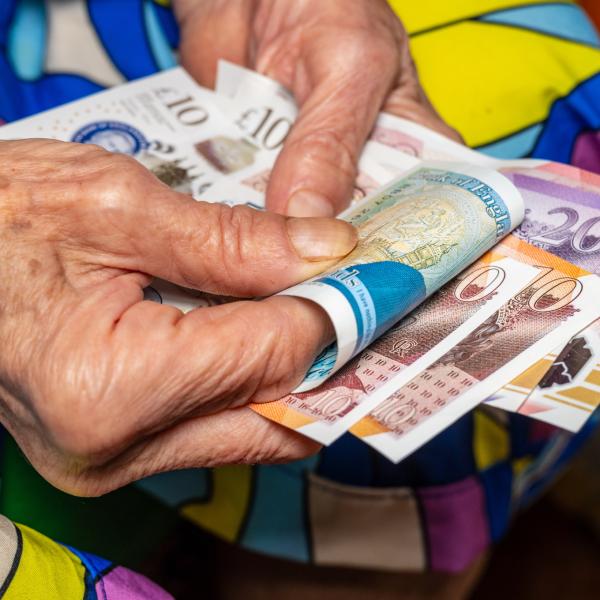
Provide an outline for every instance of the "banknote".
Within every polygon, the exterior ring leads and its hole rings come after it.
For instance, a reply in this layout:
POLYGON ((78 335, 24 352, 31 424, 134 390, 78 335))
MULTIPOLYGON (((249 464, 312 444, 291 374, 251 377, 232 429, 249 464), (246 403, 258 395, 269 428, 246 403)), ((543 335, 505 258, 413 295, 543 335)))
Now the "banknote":
MULTIPOLYGON (((256 72, 221 59, 218 65, 216 87, 216 92, 231 100, 226 109, 228 116, 259 146, 276 154, 283 144, 298 114, 298 106, 291 92, 277 82, 256 72)), ((501 162, 471 149, 459 143, 414 122, 382 112, 378 117, 369 138, 375 145, 386 148, 387 152, 370 152, 369 142, 364 146, 363 153, 381 160, 382 164, 396 175, 400 174, 411 168, 421 160, 429 160, 461 162, 496 168, 501 162)))
POLYGON ((523 372, 519 374, 488 398, 485 401, 486 405, 492 406, 496 408, 500 408, 509 412, 516 412, 526 399, 536 387, 553 364, 563 349, 564 344, 562 343, 542 358, 526 368, 523 372))
POLYGON ((383 386, 375 394, 380 401, 368 415, 351 428, 352 432, 396 463, 417 449, 522 371, 524 367, 535 362, 600 316, 600 278, 572 264, 510 235, 502 244, 508 255, 522 262, 536 266, 540 271, 533 281, 438 360, 401 388, 383 386))
POLYGON ((501 245, 485 255, 447 284, 356 357, 317 389, 302 393, 294 393, 279 401, 252 406, 255 411, 281 424, 292 428, 324 444, 329 444, 346 431, 349 426, 368 413, 373 404, 371 398, 374 392, 389 381, 400 387, 438 358, 497 310, 532 278, 537 269, 504 256, 501 245))
POLYGON ((523 211, 522 199, 512 184, 498 173, 481 167, 456 163, 423 163, 419 168, 388 184, 341 216, 358 227, 359 241, 354 251, 325 273, 279 293, 312 300, 321 306, 331 318, 336 334, 336 343, 315 362, 298 391, 307 391, 316 387, 429 296, 488 250, 521 222, 523 211))
POLYGON ((275 156, 281 149, 297 116, 298 110, 294 97, 290 92, 277 82, 256 72, 223 60, 219 60, 215 90, 220 95, 228 98, 230 102, 225 105, 226 113, 230 120, 242 130, 254 144, 275 156))
POLYGON ((579 431, 600 403, 600 320, 597 321, 572 338, 555 359, 549 370, 545 373, 538 385, 521 405, 517 412, 573 432, 579 431))
POLYGON ((515 231, 515 235, 529 243, 548 251, 591 272, 600 273, 600 192, 574 185, 567 185, 539 177, 535 169, 525 173, 516 173, 504 172, 521 192, 526 204, 525 217, 520 227, 515 231))
MULTIPOLYGON (((600 184, 600 177, 569 166, 549 163, 533 169, 520 169, 516 166, 502 170, 518 188, 523 196, 526 208, 523 223, 512 233, 517 237, 558 256, 593 273, 600 274, 600 184)), ((547 356, 528 368, 487 400, 490 405, 510 411, 516 411, 526 397, 531 393, 562 348, 555 349, 547 356)))
POLYGON ((493 168, 497 168, 500 162, 496 159, 470 149, 466 146, 448 138, 419 124, 382 111, 379 115, 371 134, 370 139, 393 149, 422 160, 447 161, 466 162, 470 164, 493 168))
MULTIPOLYGON (((591 191, 596 193, 600 193, 600 174, 587 171, 571 165, 545 161, 540 163, 539 161, 535 168, 535 176, 539 178, 573 187, 577 189, 591 191)), ((508 170, 519 171, 519 163, 527 167, 530 161, 513 161, 513 165, 508 170)))
MULTIPOLYGON (((248 173, 244 171, 222 178, 203 193, 202 199, 211 202, 221 202, 232 206, 243 204, 259 209, 264 209, 267 191, 272 171, 272 159, 267 157, 267 160, 257 159, 252 172, 248 173)), ((358 202, 384 185, 394 178, 392 173, 367 153, 363 153, 359 160, 357 177, 354 184, 352 196, 349 200, 350 204, 358 202)))
POLYGON ((198 198, 218 179, 236 173, 252 173, 264 152, 250 141, 218 108, 223 103, 214 92, 201 87, 180 67, 156 75, 138 80, 85 98, 0 128, 0 139, 49 138, 73 142, 96 144, 108 150, 132 156, 147 167, 160 179, 175 189, 198 198))

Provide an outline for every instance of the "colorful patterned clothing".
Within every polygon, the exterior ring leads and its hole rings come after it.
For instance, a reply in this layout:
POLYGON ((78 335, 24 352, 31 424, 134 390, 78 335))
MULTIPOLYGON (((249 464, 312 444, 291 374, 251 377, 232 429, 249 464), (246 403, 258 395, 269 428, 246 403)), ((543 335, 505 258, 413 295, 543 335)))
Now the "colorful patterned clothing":
MULTIPOLYGON (((419 571, 428 569, 459 571, 504 534, 513 514, 534 499, 551 482, 595 426, 596 418, 576 437, 518 415, 475 410, 400 464, 395 466, 349 435, 311 459, 278 466, 233 466, 210 470, 190 470, 155 476, 96 501, 71 498, 50 487, 35 474, 6 433, 0 465, 0 511, 14 521, 23 522, 52 537, 132 566, 138 563, 144 550, 160 540, 178 512, 194 523, 246 548, 284 558, 321 564, 419 571)), ((425 89, 444 118, 460 131, 469 145, 498 157, 540 157, 566 162, 600 173, 600 38, 590 21, 576 3, 532 0, 423 0, 417 3, 390 0, 411 34, 411 45, 425 89)), ((175 64, 178 31, 167 1, 153 0, 4 0, 0 5, 0 119, 12 121, 128 80, 147 75, 175 64)), ((110 563, 54 542, 28 528, 2 519, 0 523, 0 581, 6 598, 96 598, 125 599, 164 597, 146 580, 110 563)))

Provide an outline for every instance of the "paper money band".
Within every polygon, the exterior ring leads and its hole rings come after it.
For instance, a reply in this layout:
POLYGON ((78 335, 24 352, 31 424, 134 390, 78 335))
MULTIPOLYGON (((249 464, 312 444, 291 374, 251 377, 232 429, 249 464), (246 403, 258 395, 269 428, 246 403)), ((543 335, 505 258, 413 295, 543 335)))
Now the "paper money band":
POLYGON ((358 353, 398 321, 398 315, 407 313, 426 298, 425 280, 419 271, 407 265, 391 261, 380 262, 356 265, 339 270, 316 281, 327 284, 341 292, 351 307, 355 318, 357 329, 357 339, 352 354, 358 353))

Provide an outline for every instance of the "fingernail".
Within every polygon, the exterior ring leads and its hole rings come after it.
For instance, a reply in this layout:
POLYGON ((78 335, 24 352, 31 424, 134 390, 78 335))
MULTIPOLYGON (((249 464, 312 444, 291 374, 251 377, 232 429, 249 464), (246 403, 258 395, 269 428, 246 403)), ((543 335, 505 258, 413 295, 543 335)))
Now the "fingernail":
POLYGON ((310 261, 323 261, 342 257, 348 254, 355 246, 357 242, 357 231, 352 225, 345 221, 328 218, 297 218, 293 217, 287 219, 287 227, 289 236, 294 247, 302 259, 310 261))
POLYGON ((288 203, 287 214, 292 217, 334 217, 334 209, 331 203, 324 197, 318 194, 305 190, 300 190, 292 195, 288 203))

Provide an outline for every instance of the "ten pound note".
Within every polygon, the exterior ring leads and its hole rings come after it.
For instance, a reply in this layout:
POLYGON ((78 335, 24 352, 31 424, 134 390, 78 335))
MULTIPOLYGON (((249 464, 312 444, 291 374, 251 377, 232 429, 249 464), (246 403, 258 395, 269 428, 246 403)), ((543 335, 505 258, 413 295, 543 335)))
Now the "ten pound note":
POLYGON ((370 413, 350 430, 394 462, 404 458, 474 407, 484 398, 521 372, 524 366, 539 360, 552 348, 568 339, 600 315, 600 279, 587 271, 511 236, 500 244, 511 257, 539 268, 539 273, 530 284, 507 302, 495 313, 433 364, 400 389, 382 387, 377 394, 381 402, 370 413))

